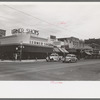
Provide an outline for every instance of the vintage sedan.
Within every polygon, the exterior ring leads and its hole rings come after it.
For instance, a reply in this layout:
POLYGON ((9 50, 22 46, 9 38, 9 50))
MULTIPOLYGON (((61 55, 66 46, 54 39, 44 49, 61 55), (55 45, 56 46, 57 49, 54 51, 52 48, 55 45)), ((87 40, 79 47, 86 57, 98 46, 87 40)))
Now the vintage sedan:
POLYGON ((78 59, 77 59, 76 55, 72 54, 67 54, 67 56, 66 56, 61 60, 64 62, 77 62, 78 59))
POLYGON ((56 53, 52 53, 50 56, 46 57, 46 61, 48 62, 49 61, 59 61, 60 60, 60 56, 56 53))

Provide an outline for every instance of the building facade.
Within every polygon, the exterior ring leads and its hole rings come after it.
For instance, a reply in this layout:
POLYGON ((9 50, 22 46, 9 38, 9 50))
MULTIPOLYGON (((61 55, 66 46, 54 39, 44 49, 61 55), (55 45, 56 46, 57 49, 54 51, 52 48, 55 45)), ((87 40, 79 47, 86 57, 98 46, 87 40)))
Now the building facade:
POLYGON ((46 57, 48 54, 53 52, 53 47, 49 45, 48 39, 43 38, 33 35, 34 34, 20 33, 22 34, 17 34, 16 36, 16 34, 9 36, 0 37, 0 59, 18 59, 16 60, 20 59, 18 60, 25 59, 41 59, 46 58, 46 57))
POLYGON ((69 37, 67 38, 58 38, 59 41, 63 41, 65 46, 66 46, 66 49, 74 48, 76 49, 80 48, 78 49, 83 48, 84 48, 84 41, 78 39, 78 38, 73 37, 69 37))
POLYGON ((76 57, 79 59, 84 57, 86 53, 84 52, 88 50, 88 53, 86 54, 90 54, 89 51, 93 50, 91 49, 93 48, 88 45, 84 43, 84 41, 79 39, 75 37, 69 37, 67 38, 58 38, 59 41, 63 41, 64 43, 64 45, 67 51, 68 49, 69 53, 72 53, 78 56, 76 57))

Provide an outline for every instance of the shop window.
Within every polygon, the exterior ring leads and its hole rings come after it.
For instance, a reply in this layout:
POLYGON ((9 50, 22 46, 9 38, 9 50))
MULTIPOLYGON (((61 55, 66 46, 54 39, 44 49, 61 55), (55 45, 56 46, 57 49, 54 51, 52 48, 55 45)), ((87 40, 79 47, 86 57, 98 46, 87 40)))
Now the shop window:
POLYGON ((36 44, 36 41, 34 41, 34 44, 36 44))
POLYGON ((42 41, 41 44, 42 45, 43 45, 42 41))
POLYGON ((38 45, 38 42, 37 43, 38 45))
POLYGON ((48 45, 48 43, 45 44, 48 45))
POLYGON ((37 43, 40 45, 40 42, 37 43))

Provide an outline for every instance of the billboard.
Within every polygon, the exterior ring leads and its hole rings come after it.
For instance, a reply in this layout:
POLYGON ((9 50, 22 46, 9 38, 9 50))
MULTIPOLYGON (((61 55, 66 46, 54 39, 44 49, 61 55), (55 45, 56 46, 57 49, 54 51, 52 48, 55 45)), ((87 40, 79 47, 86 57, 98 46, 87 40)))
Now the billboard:
POLYGON ((0 29, 0 37, 2 37, 6 35, 6 30, 0 29))

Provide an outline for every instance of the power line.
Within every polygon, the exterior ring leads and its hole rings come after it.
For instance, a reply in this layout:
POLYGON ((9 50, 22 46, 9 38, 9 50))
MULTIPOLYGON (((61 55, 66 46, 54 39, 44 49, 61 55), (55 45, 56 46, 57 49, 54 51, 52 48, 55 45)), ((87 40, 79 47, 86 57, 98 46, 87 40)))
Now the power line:
MULTIPOLYGON (((3 5, 6 6, 12 9, 24 14, 29 16, 34 17, 34 18, 44 22, 55 26, 58 27, 57 25, 49 23, 49 22, 43 20, 33 16, 22 11, 16 9, 7 5, 3 5)), ((56 32, 52 31, 51 32, 55 33, 56 32)), ((32 24, 31 26, 33 26, 32 24)), ((42 27, 42 29, 43 29, 43 28, 42 27)), ((46 29, 45 28, 45 30, 46 30, 46 29)), ((50 32, 51 31, 49 31, 49 32, 50 32)))
MULTIPOLYGON (((8 18, 6 17, 0 16, 1 18, 13 20, 13 19, 8 18)), ((30 24, 24 22, 22 23, 26 24, 30 26, 34 26, 31 24, 30 24)), ((50 30, 47 31, 55 33, 54 31, 50 30)), ((39 27, 39 29, 44 29, 41 27, 39 27)), ((23 22, 19 21, 17 22, 21 23, 23 22)), ((10 26, 11 24, 8 25, 8 22, 7 25, 10 26)), ((46 29, 42 31, 48 30, 46 29)), ((11 28, 13 27, 8 27, 11 28)), ((21 24, 21 26, 22 26, 22 25, 21 24)))
POLYGON ((7 5, 3 5, 9 8, 17 11, 18 12, 22 13, 26 15, 34 18, 41 21, 49 24, 60 28, 66 30, 70 32, 79 34, 79 33, 72 31, 69 30, 64 28, 64 27, 59 26, 51 23, 42 19, 39 18, 27 13, 20 10, 19 10, 7 5))
POLYGON ((63 27, 56 25, 44 20, 39 18, 27 13, 20 10, 14 8, 7 5, 3 5, 11 9, 15 10, 28 16, 30 16, 36 19, 49 24, 52 25, 56 26, 57 27, 61 28, 65 30, 68 30, 63 27))

